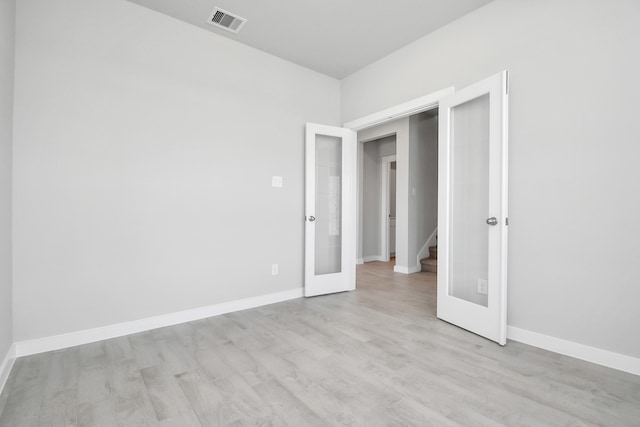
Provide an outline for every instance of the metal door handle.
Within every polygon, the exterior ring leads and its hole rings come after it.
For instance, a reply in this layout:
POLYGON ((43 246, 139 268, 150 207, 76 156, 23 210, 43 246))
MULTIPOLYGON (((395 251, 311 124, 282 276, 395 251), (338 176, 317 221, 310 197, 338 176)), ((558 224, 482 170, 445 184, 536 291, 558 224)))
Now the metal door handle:
POLYGON ((313 222, 317 219, 313 216, 309 216, 308 219, 309 222, 313 222))
POLYGON ((494 226, 498 224, 498 221, 496 217, 491 217, 486 220, 487 225, 494 226))

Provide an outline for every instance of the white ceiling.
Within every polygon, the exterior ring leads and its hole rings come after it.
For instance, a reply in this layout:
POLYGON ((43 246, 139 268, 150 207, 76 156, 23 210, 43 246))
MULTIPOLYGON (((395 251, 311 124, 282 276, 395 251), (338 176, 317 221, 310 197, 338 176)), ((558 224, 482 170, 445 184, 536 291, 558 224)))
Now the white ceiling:
POLYGON ((385 1, 363 0, 134 0, 128 0, 277 56, 327 75, 341 79, 371 63, 470 12, 490 2, 492 0, 403 0, 385 1), (215 5, 247 19, 247 23, 239 34, 216 28, 206 23, 215 5))

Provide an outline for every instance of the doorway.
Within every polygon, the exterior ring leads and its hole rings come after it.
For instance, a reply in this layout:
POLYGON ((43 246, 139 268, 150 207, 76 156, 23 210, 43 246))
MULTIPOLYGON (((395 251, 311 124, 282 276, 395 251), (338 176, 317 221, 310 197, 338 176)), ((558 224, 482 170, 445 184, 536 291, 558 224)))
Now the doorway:
POLYGON ((429 247, 436 245, 438 210, 438 107, 428 110, 358 132, 359 216, 358 262, 386 261, 395 256, 394 271, 406 274, 422 271, 421 259, 429 258, 429 247), (391 142, 395 144, 395 151, 383 147, 391 142))
MULTIPOLYGON (((307 162, 311 167, 306 169, 306 216, 308 241, 313 242, 316 218, 313 200, 318 197, 323 204, 339 206, 334 201, 342 198, 341 217, 345 219, 340 248, 343 252, 355 249, 362 257, 362 229, 358 237, 357 217, 362 215, 362 183, 357 184, 358 160, 362 158, 363 144, 358 143, 362 131, 397 124, 396 211, 396 264, 393 271, 408 274, 420 271, 416 235, 409 232, 415 224, 420 185, 425 184, 414 175, 421 168, 411 167, 418 157, 410 133, 410 125, 417 113, 439 108, 438 131, 438 215, 442 248, 438 266, 443 267, 437 281, 437 317, 505 345, 506 341, 506 283, 507 225, 508 73, 504 71, 455 92, 450 88, 344 124, 344 128, 307 124, 307 162), (321 130, 324 135, 339 136, 343 154, 341 177, 328 176, 341 190, 325 200, 324 193, 316 191, 314 175, 316 138, 320 133, 313 129, 321 130), (467 276, 477 278, 477 293, 488 296, 486 305, 468 300, 467 291, 475 280, 467 280, 467 276), (474 214, 476 205, 471 209, 460 208, 471 196, 489 209, 486 219, 474 214), (470 239, 478 245, 472 254, 464 243, 470 239), (482 171, 480 180, 468 171, 482 171), (480 181, 482 191, 472 191, 480 181), (350 246, 351 237, 355 237, 356 245, 350 246), (481 150, 478 155, 467 147, 481 150), (401 134, 406 138, 401 144, 401 134)), ((360 259, 347 257, 339 270, 328 278, 315 295, 356 289, 353 261, 360 259), (339 284, 342 277, 349 279, 339 284)), ((315 268, 315 247, 306 243, 305 263, 315 268)), ((320 274, 307 267, 305 281, 305 296, 308 282, 313 285, 320 274)))
MULTIPOLYGON (((395 198, 395 185, 392 189, 389 183, 390 175, 390 162, 395 162, 396 154, 396 134, 393 134, 374 139, 359 139, 361 146, 361 161, 359 171, 359 177, 361 193, 361 211, 359 228, 362 234, 362 242, 361 253, 362 262, 381 261, 388 261, 390 257, 389 244, 390 222, 389 215, 392 210, 395 216, 395 203, 392 207, 389 202, 392 193, 395 198)), ((392 238, 395 242, 395 233, 392 238)))

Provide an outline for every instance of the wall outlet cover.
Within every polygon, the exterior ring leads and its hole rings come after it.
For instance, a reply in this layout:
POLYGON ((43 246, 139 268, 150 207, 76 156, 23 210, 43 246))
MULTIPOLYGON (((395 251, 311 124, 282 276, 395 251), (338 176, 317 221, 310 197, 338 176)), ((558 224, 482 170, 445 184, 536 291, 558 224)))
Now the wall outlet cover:
POLYGON ((488 293, 488 281, 483 279, 478 279, 477 282, 477 292, 480 294, 487 295, 488 293))

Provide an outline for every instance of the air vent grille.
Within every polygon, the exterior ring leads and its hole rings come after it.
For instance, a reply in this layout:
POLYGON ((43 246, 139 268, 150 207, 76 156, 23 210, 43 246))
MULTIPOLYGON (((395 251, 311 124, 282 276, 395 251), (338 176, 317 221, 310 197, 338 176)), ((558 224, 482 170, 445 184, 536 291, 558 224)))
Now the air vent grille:
POLYGON ((216 7, 212 13, 209 18, 208 23, 217 27, 230 31, 234 33, 238 33, 242 28, 247 21, 247 20, 238 16, 228 12, 218 7, 216 7))

